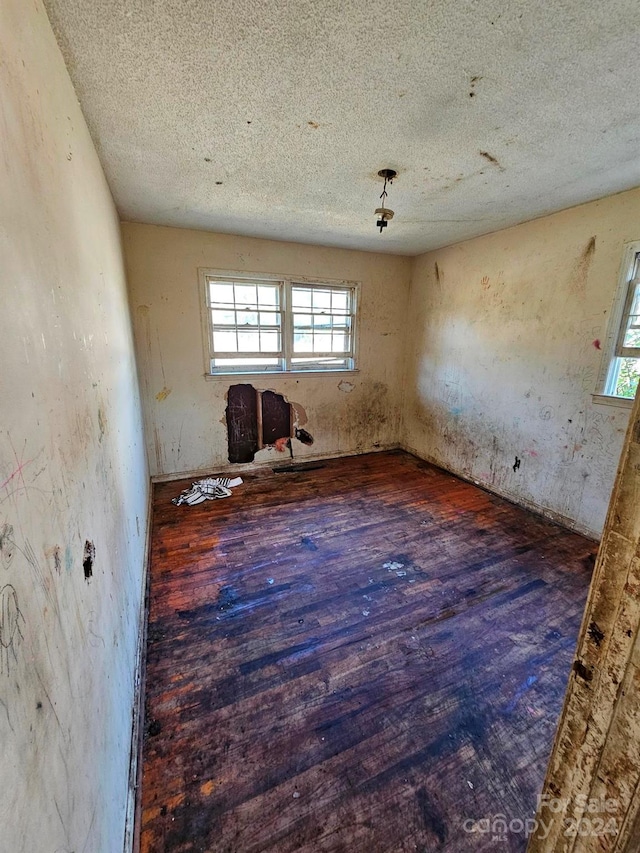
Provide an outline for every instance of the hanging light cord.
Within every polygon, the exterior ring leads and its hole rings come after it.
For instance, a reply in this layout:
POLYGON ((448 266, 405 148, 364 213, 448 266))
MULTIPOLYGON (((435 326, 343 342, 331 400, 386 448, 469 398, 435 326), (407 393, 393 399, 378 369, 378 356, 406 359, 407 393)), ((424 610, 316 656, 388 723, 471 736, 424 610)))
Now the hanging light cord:
POLYGON ((380 199, 382 199, 382 206, 384 209, 385 205, 385 200, 388 194, 386 189, 387 185, 388 178, 386 177, 385 176, 383 190, 380 196, 380 199))
MULTIPOLYGON (((385 176, 383 190, 380 196, 382 203, 382 209, 384 210, 386 206, 386 199, 388 195, 387 190, 387 183, 391 184, 393 180, 385 176)), ((381 218, 379 228, 381 234, 386 224, 386 218, 383 212, 381 218)))
POLYGON ((396 176, 396 171, 392 169, 387 168, 379 170, 378 176, 384 179, 383 189, 380 195, 381 207, 375 211, 379 218, 376 223, 382 233, 383 229, 387 226, 388 220, 392 218, 394 214, 392 210, 386 208, 386 201, 388 197, 387 186, 392 184, 393 180, 396 176))

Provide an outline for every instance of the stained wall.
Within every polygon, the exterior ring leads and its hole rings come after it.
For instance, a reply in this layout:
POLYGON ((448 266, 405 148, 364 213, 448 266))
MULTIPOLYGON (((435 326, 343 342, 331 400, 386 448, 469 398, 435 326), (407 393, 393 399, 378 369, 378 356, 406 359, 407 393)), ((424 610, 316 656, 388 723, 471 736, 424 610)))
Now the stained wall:
MULTIPOLYGON (((146 422, 147 448, 152 474, 160 475, 211 470, 229 465, 225 413, 229 385, 241 381, 236 377, 205 378, 198 268, 207 268, 360 283, 357 373, 297 374, 245 377, 256 388, 274 390, 300 406, 306 417, 305 427, 316 440, 310 448, 294 441, 294 454, 305 458, 365 452, 397 445, 399 435, 402 374, 411 260, 388 255, 320 247, 124 222, 122 228, 146 422)), ((284 455, 265 448, 256 457, 256 461, 282 461, 284 455)))
POLYGON ((131 740, 135 666, 141 602, 148 479, 143 445, 139 395, 128 311, 118 218, 95 151, 41 0, 2 0, 0 14, 0 290, 2 294, 2 331, 0 338, 0 716, 0 850, 112 853, 123 849, 131 740))
POLYGON ((640 190, 634 190, 421 256, 415 261, 409 315, 403 442, 411 450, 524 505, 541 509, 573 527, 597 537, 601 533, 629 415, 628 405, 605 405, 595 397, 624 243, 640 238, 640 190))

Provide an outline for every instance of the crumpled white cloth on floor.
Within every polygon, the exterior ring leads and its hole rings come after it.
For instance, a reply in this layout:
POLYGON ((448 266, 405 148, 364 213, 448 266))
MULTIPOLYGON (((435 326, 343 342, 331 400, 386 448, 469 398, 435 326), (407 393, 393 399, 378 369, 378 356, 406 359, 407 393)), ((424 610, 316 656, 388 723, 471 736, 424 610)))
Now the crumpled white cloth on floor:
POLYGON ((186 504, 191 506, 210 500, 228 497, 232 495, 231 488, 242 484, 243 480, 239 477, 232 479, 221 477, 219 478, 207 478, 194 482, 190 488, 182 491, 180 495, 172 500, 172 503, 176 505, 186 504))

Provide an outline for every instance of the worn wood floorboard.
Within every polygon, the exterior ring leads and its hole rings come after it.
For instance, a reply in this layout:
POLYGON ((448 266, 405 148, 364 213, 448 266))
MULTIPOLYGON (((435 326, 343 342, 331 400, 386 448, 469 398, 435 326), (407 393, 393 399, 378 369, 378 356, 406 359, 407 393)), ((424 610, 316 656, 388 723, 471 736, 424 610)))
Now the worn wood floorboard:
POLYGON ((533 817, 569 672, 596 549, 595 544, 400 451, 327 461, 322 468, 293 474, 253 473, 231 498, 176 508, 170 501, 188 482, 155 486, 142 809, 142 853, 226 852, 231 853, 404 853, 408 851, 524 851, 527 838, 517 822, 533 817), (476 821, 500 815, 516 824, 499 840, 476 821))

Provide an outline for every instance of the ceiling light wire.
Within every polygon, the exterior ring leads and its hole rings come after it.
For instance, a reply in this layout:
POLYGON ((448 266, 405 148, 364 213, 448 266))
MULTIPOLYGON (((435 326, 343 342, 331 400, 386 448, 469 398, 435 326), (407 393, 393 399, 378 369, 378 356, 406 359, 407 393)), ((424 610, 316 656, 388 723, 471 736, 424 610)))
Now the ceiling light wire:
POLYGON ((375 213, 377 217, 376 225, 382 234, 384 228, 386 228, 390 219, 394 217, 394 211, 386 207, 386 200, 388 196, 387 188, 387 184, 391 185, 394 179, 397 175, 397 171, 387 168, 379 170, 378 176, 384 178, 384 186, 380 198, 382 201, 382 206, 376 209, 375 213))

